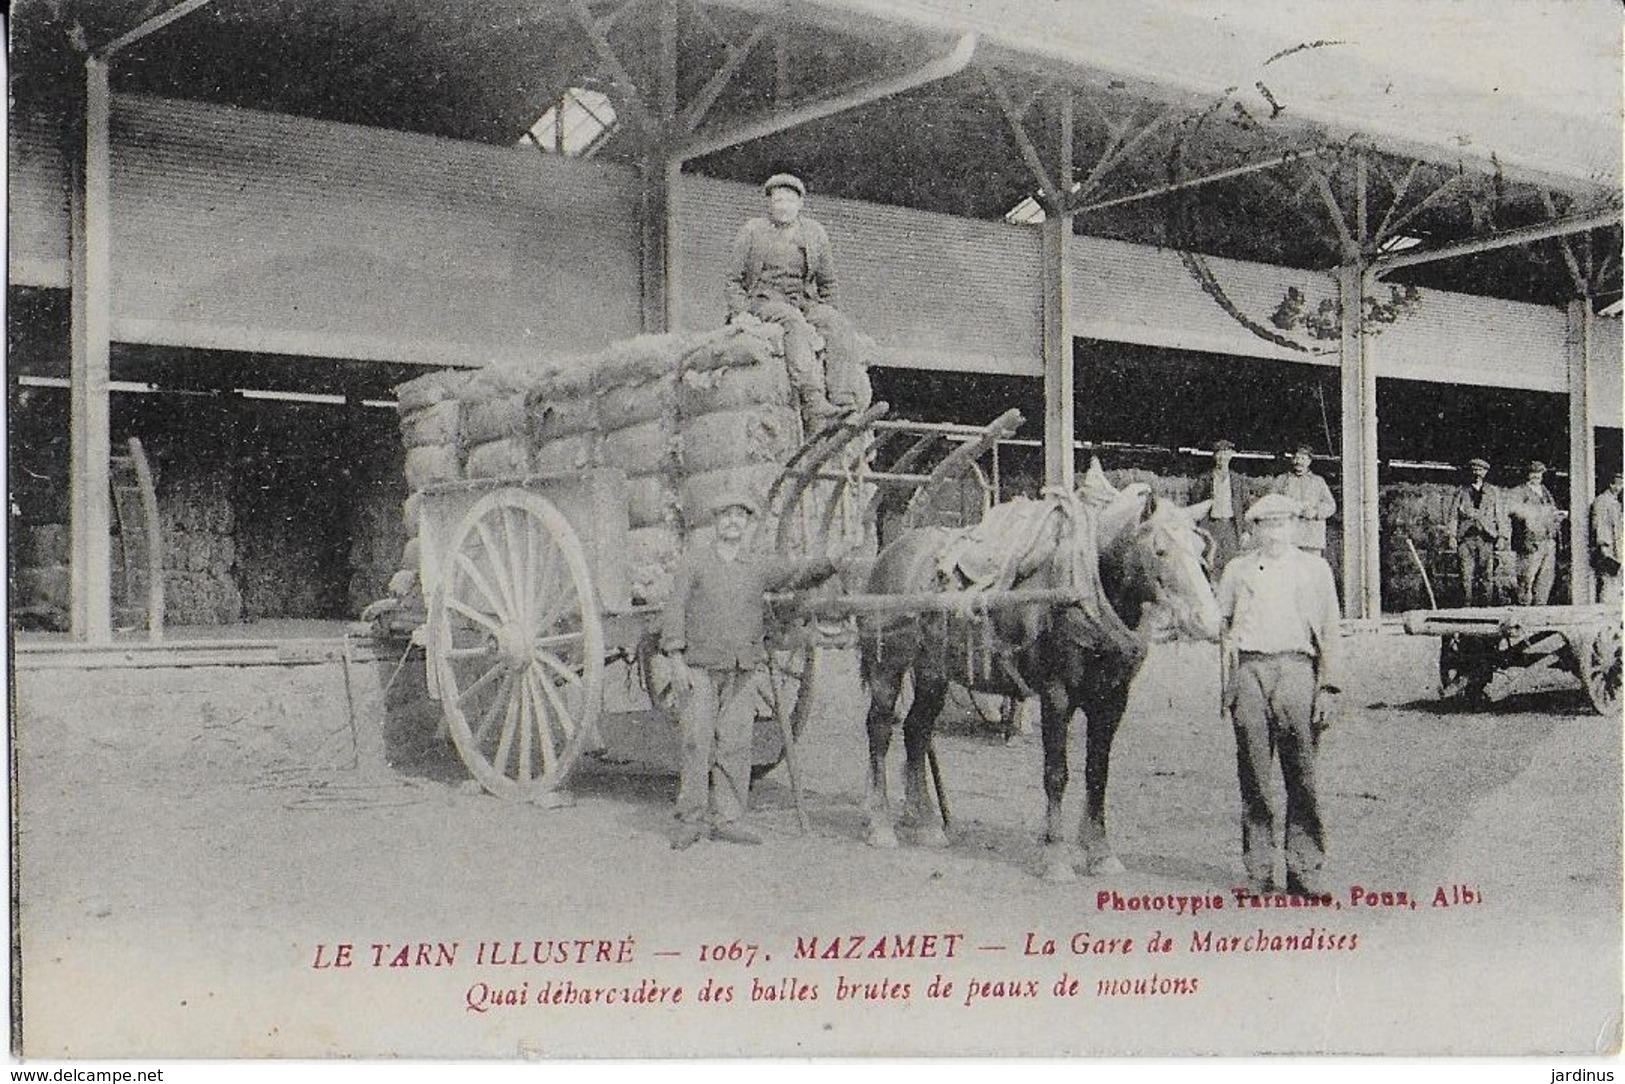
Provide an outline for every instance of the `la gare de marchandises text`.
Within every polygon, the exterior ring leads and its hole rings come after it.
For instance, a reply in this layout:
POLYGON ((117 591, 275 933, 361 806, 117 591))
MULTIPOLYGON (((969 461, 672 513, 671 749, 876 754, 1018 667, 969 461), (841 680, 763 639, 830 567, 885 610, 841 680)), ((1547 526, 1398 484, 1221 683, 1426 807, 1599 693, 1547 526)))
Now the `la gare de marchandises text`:
POLYGON ((1226 895, 1096 893, 1095 912, 1153 921, 1140 936, 1089 930, 1023 931, 1009 943, 980 941, 966 931, 807 932, 776 945, 734 938, 689 945, 651 945, 634 937, 318 943, 310 967, 315 971, 480 969, 462 993, 462 1009, 471 1013, 534 1007, 935 1001, 971 1005, 1017 999, 1096 997, 1190 997, 1203 993, 1204 975, 1190 973, 1195 962, 1220 957, 1332 955, 1359 951, 1362 934, 1339 919, 1346 911, 1427 911, 1481 905, 1484 893, 1473 886, 1452 883, 1425 894, 1352 886, 1345 897, 1260 896, 1239 887, 1226 895), (709 969, 697 979, 686 973, 682 982, 629 971, 696 963, 709 969), (906 965, 929 960, 930 979, 916 970, 876 976, 874 964, 906 965), (1032 965, 1045 961, 1070 963, 1058 976, 1034 977, 1032 965), (1222 912, 1228 917, 1222 928, 1201 920, 1222 912), (1238 926, 1230 916, 1258 920, 1238 926))

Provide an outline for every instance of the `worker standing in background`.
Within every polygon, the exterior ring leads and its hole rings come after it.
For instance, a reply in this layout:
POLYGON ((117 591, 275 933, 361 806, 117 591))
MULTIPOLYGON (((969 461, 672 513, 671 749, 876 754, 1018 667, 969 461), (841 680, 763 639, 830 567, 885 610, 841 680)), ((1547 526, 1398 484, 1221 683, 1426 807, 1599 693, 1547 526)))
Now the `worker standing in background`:
POLYGON ((1301 549, 1323 555, 1327 541, 1326 521, 1336 512, 1337 506, 1326 480, 1311 470, 1314 454, 1307 444, 1299 444, 1293 452, 1291 472, 1276 477, 1271 490, 1298 502, 1300 516, 1294 529, 1294 543, 1301 549))
POLYGON ((1621 580, 1622 491, 1625 491, 1625 473, 1617 470, 1613 473, 1609 486, 1592 502, 1589 518, 1591 562, 1596 578, 1598 601, 1618 608, 1622 603, 1621 580))
POLYGON ((1493 604, 1496 554, 1508 548, 1510 529, 1501 492, 1487 481, 1490 464, 1484 458, 1472 458, 1468 464, 1471 480, 1456 490, 1450 516, 1451 533, 1455 544, 1459 570, 1462 605, 1467 606, 1487 606, 1493 604))
POLYGON ((1555 500, 1543 483, 1546 465, 1538 460, 1530 462, 1525 483, 1509 492, 1512 546, 1518 560, 1518 605, 1543 606, 1548 604, 1555 579, 1557 537, 1562 523, 1568 513, 1557 508, 1555 500))

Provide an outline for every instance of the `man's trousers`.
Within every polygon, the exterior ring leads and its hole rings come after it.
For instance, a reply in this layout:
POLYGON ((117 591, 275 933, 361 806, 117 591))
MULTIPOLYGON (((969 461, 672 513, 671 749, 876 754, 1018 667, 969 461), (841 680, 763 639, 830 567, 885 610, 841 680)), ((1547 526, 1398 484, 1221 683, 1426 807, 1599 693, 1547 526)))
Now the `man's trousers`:
POLYGON ((1493 605, 1495 585, 1495 540, 1479 534, 1473 534, 1459 540, 1457 547, 1457 555, 1460 577, 1462 605, 1471 607, 1493 605))
POLYGON ((1285 861, 1288 888, 1309 891, 1322 891, 1320 873, 1324 863, 1325 839, 1318 803, 1316 760, 1318 739, 1312 720, 1317 679, 1312 658, 1298 653, 1260 654, 1241 652, 1233 678, 1233 720, 1242 806, 1243 860, 1253 886, 1277 886, 1274 876, 1276 854, 1275 813, 1270 795, 1273 766, 1272 748, 1278 755, 1286 790, 1285 861))
POLYGON ((1526 606, 1544 606, 1548 604, 1555 580, 1555 563, 1556 547, 1554 541, 1546 541, 1534 553, 1519 555, 1519 604, 1526 606))
POLYGON ((857 403, 861 389, 861 370, 855 329, 850 321, 833 306, 810 302, 799 305, 790 301, 759 298, 750 302, 750 311, 763 320, 780 324, 784 329, 784 354, 792 386, 801 394, 824 393, 832 404, 851 407, 857 403), (815 332, 824 339, 824 360, 820 366, 813 345, 815 332))
POLYGON ((709 814, 716 825, 740 820, 748 803, 751 748, 757 698, 754 670, 689 667, 693 687, 680 700, 678 710, 682 745, 676 815, 684 823, 705 824, 709 814))

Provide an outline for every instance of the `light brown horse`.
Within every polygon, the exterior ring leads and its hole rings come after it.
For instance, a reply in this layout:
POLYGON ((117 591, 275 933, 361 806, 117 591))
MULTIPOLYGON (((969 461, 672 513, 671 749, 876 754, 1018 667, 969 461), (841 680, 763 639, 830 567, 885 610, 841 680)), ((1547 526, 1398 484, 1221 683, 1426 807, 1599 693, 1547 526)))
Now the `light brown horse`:
MULTIPOLYGON (((1111 747, 1148 644, 1182 638, 1213 640, 1219 635, 1220 615, 1204 565, 1211 542, 1194 524, 1200 508, 1186 509, 1155 497, 1143 486, 1120 492, 1105 484, 1097 466, 1084 490, 1090 500, 1069 494, 1051 498, 1041 518, 1029 508, 1019 517, 1028 529, 1010 542, 992 590, 1061 589, 1072 598, 973 611, 868 618, 860 623, 861 669, 871 700, 867 721, 870 751, 868 808, 870 844, 887 848, 897 846, 884 766, 905 674, 911 676, 915 696, 903 724, 906 761, 904 819, 921 845, 947 844, 925 774, 933 729, 950 681, 978 691, 1041 699, 1046 813, 1044 836, 1047 880, 1075 880, 1061 822, 1062 802, 1069 775, 1067 744, 1073 711, 1083 710, 1087 724, 1086 805, 1078 841, 1089 873, 1121 871, 1106 839, 1105 800, 1111 747)), ((881 550, 867 587, 873 593, 911 594, 964 589, 964 568, 956 566, 953 549, 964 544, 964 532, 924 527, 906 534, 881 550)), ((983 525, 1013 518, 1006 505, 993 508, 983 525)))

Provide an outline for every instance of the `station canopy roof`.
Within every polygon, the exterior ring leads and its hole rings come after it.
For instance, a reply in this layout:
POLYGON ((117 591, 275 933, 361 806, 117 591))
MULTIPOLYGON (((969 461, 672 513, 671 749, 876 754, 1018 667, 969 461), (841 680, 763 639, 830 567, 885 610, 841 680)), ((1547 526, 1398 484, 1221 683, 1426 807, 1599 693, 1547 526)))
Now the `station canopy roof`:
MULTIPOLYGON (((15 109, 60 109, 78 80, 80 49, 99 49, 170 10, 197 8, 116 53, 114 92, 145 93, 509 146, 549 115, 572 117, 564 148, 634 163, 656 146, 680 147, 687 171, 748 182, 793 169, 819 193, 994 220, 1041 192, 1036 166, 1054 175, 1069 109, 1075 230, 1086 234, 1296 267, 1332 268, 1350 242, 1373 253, 1432 247, 1616 209, 1620 206, 1622 9, 1611 0, 1486 0, 1472 5, 1391 0, 1215 0, 479 0, 22 0, 14 6, 12 75, 15 109), (613 106, 603 132, 581 129, 580 102, 613 106), (664 40, 675 49, 675 87, 661 93, 664 40), (908 88, 865 101, 876 84, 908 88), (849 108, 818 116, 830 101, 849 108), (786 115, 800 123, 770 131, 786 115)), ((1586 288, 1600 309, 1620 297, 1620 230, 1617 224, 1396 270, 1389 280, 1541 303, 1560 304, 1586 288)))

